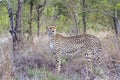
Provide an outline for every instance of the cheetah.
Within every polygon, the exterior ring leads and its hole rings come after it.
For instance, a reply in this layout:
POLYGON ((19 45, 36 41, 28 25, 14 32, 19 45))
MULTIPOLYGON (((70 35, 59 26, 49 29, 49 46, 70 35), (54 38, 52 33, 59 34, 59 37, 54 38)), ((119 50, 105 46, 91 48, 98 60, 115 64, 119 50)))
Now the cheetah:
POLYGON ((62 52, 63 54, 65 53, 69 54, 70 53, 84 53, 86 57, 86 58, 91 59, 93 59, 94 60, 97 54, 98 56, 100 52, 102 47, 101 46, 101 41, 96 37, 92 35, 86 34, 79 35, 77 36, 73 36, 67 37, 60 35, 62 34, 57 34, 56 31, 57 27, 55 26, 48 26, 50 27, 46 27, 46 28, 49 38, 51 51, 53 52, 55 56, 55 61, 56 59, 55 64, 55 72, 58 73, 60 72, 61 66, 61 60, 60 60, 62 52), (92 56, 89 56, 89 54, 92 54, 92 56))

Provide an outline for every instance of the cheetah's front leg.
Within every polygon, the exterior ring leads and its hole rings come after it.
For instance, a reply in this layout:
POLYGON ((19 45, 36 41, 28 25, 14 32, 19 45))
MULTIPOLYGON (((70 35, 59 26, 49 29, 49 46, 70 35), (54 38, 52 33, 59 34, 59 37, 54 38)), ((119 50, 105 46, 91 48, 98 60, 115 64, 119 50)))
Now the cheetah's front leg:
POLYGON ((61 54, 60 53, 56 53, 55 56, 55 73, 58 73, 56 74, 60 73, 61 67, 61 54))

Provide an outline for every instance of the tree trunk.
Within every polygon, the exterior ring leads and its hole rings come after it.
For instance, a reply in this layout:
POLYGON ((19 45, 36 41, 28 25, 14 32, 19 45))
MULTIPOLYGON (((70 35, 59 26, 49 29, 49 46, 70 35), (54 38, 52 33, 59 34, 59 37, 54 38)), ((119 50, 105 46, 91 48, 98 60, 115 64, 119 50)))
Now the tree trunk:
POLYGON ((86 7, 87 9, 86 5, 86 1, 84 0, 82 0, 82 4, 81 2, 82 8, 82 13, 83 25, 83 30, 84 32, 82 33, 86 33, 86 28, 87 24, 86 23, 87 19, 86 14, 86 7))
POLYGON ((40 31, 40 15, 44 9, 43 7, 41 10, 38 8, 37 9, 37 22, 38 30, 37 34, 39 37, 40 33, 39 35, 40 31))
POLYGON ((10 20, 10 28, 11 28, 10 32, 12 37, 13 47, 13 58, 17 57, 17 54, 21 53, 19 51, 20 45, 21 39, 22 41, 21 36, 21 21, 22 7, 22 0, 18 0, 18 9, 16 13, 16 24, 14 28, 14 18, 12 10, 10 4, 10 0, 8 2, 8 12, 10 20))
POLYGON ((16 71, 16 67, 15 63, 16 63, 18 57, 21 57, 19 56, 20 52, 20 48, 21 44, 20 44, 22 39, 21 34, 21 21, 22 9, 22 5, 23 1, 22 0, 18 0, 18 8, 16 14, 16 24, 14 28, 14 18, 11 6, 10 5, 10 0, 8 0, 8 12, 10 20, 10 30, 11 28, 10 32, 12 37, 13 48, 11 56, 13 68, 13 71, 16 71))
POLYGON ((37 34, 39 37, 40 33, 39 35, 40 31, 40 15, 44 9, 44 7, 46 4, 46 0, 45 0, 43 4, 41 6, 40 4, 36 5, 37 15, 37 22, 38 30, 37 34))
POLYGON ((40 27, 40 17, 39 10, 37 10, 37 22, 38 30, 37 34, 39 37, 40 27))
POLYGON ((73 21, 73 25, 76 26, 72 29, 71 30, 73 34, 74 32, 76 36, 77 35, 79 34, 79 30, 78 26, 77 17, 78 13, 76 12, 77 10, 76 11, 77 7, 77 6, 73 4, 75 2, 72 0, 70 0, 70 5, 69 4, 65 2, 66 6, 66 7, 70 13, 71 16, 74 22, 73 21), (73 5, 75 6, 70 6, 72 5, 73 5), (70 7, 71 7, 71 8, 70 9, 70 7))
POLYGON ((78 35, 79 34, 78 29, 78 25, 77 21, 74 10, 73 11, 73 16, 76 29, 76 35, 78 35))
POLYGON ((23 1, 22 0, 18 0, 18 8, 16 14, 16 23, 15 30, 17 37, 17 38, 16 42, 18 46, 18 50, 17 54, 20 54, 19 48, 20 50, 22 43, 21 45, 22 40, 22 36, 21 27, 21 21, 22 13, 22 9, 23 1))
MULTIPOLYGON (((118 13, 116 7, 114 7, 113 11, 113 15, 115 16, 112 17, 114 25, 115 35, 116 42, 118 54, 120 57, 120 49, 119 38, 117 37, 119 37, 118 33, 119 35, 118 28, 120 27, 118 19, 118 15, 117 17, 118 13)), ((114 6, 118 3, 114 2, 114 6)))
POLYGON ((116 36, 118 36, 118 31, 117 26, 118 28, 117 24, 118 26, 118 21, 116 17, 112 17, 114 25, 114 28, 116 36))
POLYGON ((12 10, 10 3, 10 0, 8 0, 8 12, 10 20, 10 32, 12 37, 13 47, 13 51, 12 49, 13 52, 11 53, 15 54, 16 53, 16 49, 15 46, 17 45, 14 44, 17 39, 16 33, 14 29, 15 28, 14 25, 14 18, 12 10))
MULTIPOLYGON (((114 25, 116 36, 118 36, 118 28, 117 30, 118 25, 117 27, 118 22, 117 9, 116 8, 113 9, 113 13, 114 17, 112 17, 113 19, 114 25)), ((114 7, 115 7, 116 4, 116 2, 114 2, 114 7)))
POLYGON ((117 51, 120 58, 120 47, 119 40, 119 36, 118 33, 119 35, 118 31, 118 27, 120 27, 120 26, 116 17, 113 17, 114 26, 115 32, 115 37, 116 41, 117 51))
POLYGON ((33 13, 32 15, 33 11, 33 2, 31 2, 30 5, 30 15, 29 28, 29 37, 28 35, 29 39, 32 37, 32 30, 33 24, 32 26, 33 20, 33 13))
POLYGON ((13 72, 15 68, 14 61, 14 54, 18 51, 16 49, 16 45, 13 43, 15 42, 17 38, 16 34, 14 30, 14 18, 12 10, 10 3, 10 0, 8 0, 8 7, 7 7, 10 21, 10 31, 12 39, 12 44, 13 42, 12 49, 12 54, 10 54, 11 61, 12 65, 11 64, 12 67, 10 71, 11 71, 11 74, 13 72))

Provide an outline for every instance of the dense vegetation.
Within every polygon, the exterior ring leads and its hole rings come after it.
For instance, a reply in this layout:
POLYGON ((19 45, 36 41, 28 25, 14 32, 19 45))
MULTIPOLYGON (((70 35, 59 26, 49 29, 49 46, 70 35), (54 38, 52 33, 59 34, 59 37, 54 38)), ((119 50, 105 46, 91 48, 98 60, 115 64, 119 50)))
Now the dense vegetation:
POLYGON ((120 4, 120 0, 0 0, 0 80, 120 80, 120 39, 120 4), (66 57, 62 56, 62 68, 61 73, 57 75, 55 73, 54 75, 55 63, 54 56, 50 50, 48 40, 48 38, 45 32, 46 32, 46 26, 50 26, 51 25, 56 25, 57 27, 58 32, 60 32, 64 34, 69 36, 72 35, 76 35, 85 33, 92 34, 98 37, 101 41, 103 45, 103 51, 100 55, 101 62, 103 62, 102 67, 96 69, 92 67, 89 67, 93 70, 91 71, 90 71, 86 68, 89 66, 85 61, 84 57, 79 56, 71 57, 72 61, 71 62, 67 61, 66 55, 66 57), (8 35, 3 35, 6 34, 8 35))
MULTIPOLYGON (((108 30, 111 28, 115 29, 114 28, 114 22, 112 18, 113 17, 115 16, 116 17, 119 19, 120 14, 120 1, 118 0, 86 0, 84 5, 82 2, 85 0, 73 0, 75 1, 69 0, 64 0, 66 1, 60 0, 50 0, 46 2, 46 5, 45 5, 39 9, 40 13, 40 29, 41 31, 45 30, 45 26, 50 25, 56 25, 59 27, 58 30, 63 31, 70 32, 73 27, 78 28, 78 30, 79 30, 83 31, 84 25, 85 24, 86 24, 87 28, 87 30, 91 29, 96 30, 108 30), (84 22, 83 17, 85 17, 85 23, 84 22)), ((0 11, 1 9, 0 16, 0 33, 8 32, 9 30, 9 18, 7 10, 7 2, 4 0, 1 2, 0 3, 0 11), (2 4, 3 2, 6 6, 6 7, 2 4)), ((30 18, 31 18, 30 13, 30 2, 32 2, 32 0, 25 0, 23 5, 22 18, 22 26, 23 32, 27 32, 29 30, 30 18)), ((32 15, 33 15, 32 27, 33 25, 32 30, 33 32, 37 33, 37 11, 36 6, 38 5, 42 5, 44 2, 44 0, 33 0, 33 11, 32 15)), ((15 17, 15 13, 17 10, 17 1, 11 1, 11 3, 14 15, 15 17)))

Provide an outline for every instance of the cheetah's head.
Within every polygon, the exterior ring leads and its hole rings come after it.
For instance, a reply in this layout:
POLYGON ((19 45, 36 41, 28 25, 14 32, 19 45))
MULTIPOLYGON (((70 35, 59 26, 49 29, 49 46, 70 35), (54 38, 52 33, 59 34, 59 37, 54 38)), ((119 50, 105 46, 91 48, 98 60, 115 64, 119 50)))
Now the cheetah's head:
POLYGON ((56 34, 56 31, 57 27, 55 26, 50 26, 48 27, 47 25, 46 29, 49 36, 52 36, 56 34))

